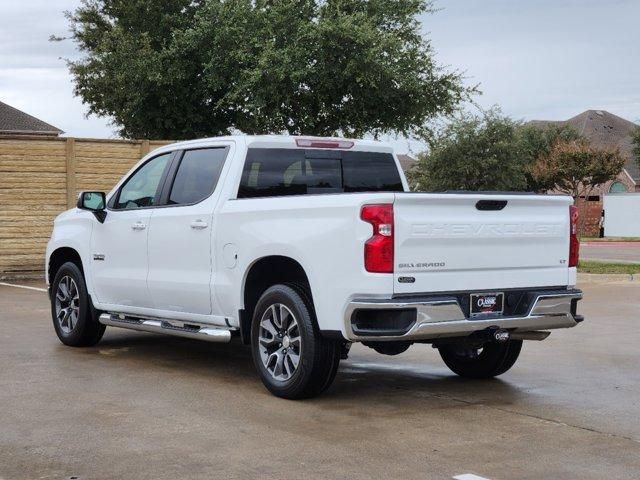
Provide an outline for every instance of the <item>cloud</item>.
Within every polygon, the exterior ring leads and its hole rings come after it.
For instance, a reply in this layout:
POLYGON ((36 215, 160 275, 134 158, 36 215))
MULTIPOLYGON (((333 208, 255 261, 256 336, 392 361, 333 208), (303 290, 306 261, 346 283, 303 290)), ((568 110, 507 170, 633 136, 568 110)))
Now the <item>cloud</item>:
MULTIPOLYGON (((440 11, 422 18, 424 32, 431 40, 440 63, 465 73, 468 85, 479 83, 483 94, 477 102, 485 107, 498 103, 506 114, 525 119, 566 119, 587 109, 603 109, 631 120, 640 120, 640 93, 638 89, 640 34, 636 19, 640 18, 640 2, 636 0, 530 0, 526 2, 509 0, 437 0, 440 11)), ((78 54, 72 42, 48 42, 50 35, 65 35, 69 29, 63 11, 77 8, 79 0, 31 0, 0 3, 0 99, 65 130, 69 136, 114 137, 108 119, 85 118, 86 108, 73 94, 72 80, 62 58, 77 58, 78 54)), ((400 151, 407 151, 407 140, 392 140, 400 151)), ((411 149, 420 151, 422 144, 412 142, 411 149)))
POLYGON ((97 137, 114 137, 114 130, 109 124, 109 119, 89 118, 84 117, 87 110, 79 98, 73 97, 73 85, 64 58, 77 58, 78 54, 72 42, 49 42, 50 35, 64 36, 68 30, 68 24, 63 12, 76 7, 79 2, 59 0, 31 0, 27 2, 3 2, 0 6, 0 100, 39 118, 65 131, 67 135, 97 137))
POLYGON ((501 105, 505 113, 527 119, 565 119, 588 109, 608 109, 613 113, 634 120, 640 119, 640 106, 637 102, 638 93, 640 33, 636 23, 640 15, 640 3, 636 0, 563 0, 532 0, 525 2, 506 0, 486 0, 448 1, 440 0, 437 5, 444 10, 424 17, 424 26, 441 61, 466 73, 470 84, 479 83, 483 94, 477 101, 485 107, 495 104, 501 105))

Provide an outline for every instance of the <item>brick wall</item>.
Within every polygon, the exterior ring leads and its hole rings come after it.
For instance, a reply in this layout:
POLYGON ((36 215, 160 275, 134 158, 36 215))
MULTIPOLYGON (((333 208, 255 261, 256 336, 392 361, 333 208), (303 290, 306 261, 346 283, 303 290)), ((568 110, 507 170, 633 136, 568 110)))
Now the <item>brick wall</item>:
POLYGON ((599 237, 600 227, 600 222, 603 206, 602 197, 598 196, 598 200, 589 201, 582 198, 577 201, 576 204, 579 210, 579 236, 595 237, 599 237))

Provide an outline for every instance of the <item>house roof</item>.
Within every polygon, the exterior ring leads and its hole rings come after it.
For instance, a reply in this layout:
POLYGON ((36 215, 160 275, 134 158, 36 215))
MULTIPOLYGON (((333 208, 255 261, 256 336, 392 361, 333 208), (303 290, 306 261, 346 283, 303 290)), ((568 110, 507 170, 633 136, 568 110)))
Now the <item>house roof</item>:
POLYGON ((588 110, 565 121, 531 121, 532 125, 558 125, 567 124, 573 126, 579 133, 587 138, 594 147, 603 149, 618 148, 626 158, 625 169, 637 184, 640 184, 640 171, 633 150, 632 136, 635 129, 640 128, 637 124, 603 110, 588 110))
POLYGON ((17 134, 40 135, 48 135, 55 136, 60 135, 63 131, 41 120, 4 103, 0 101, 0 134, 17 134))
POLYGON ((409 155, 405 154, 399 154, 397 156, 403 170, 405 174, 413 167, 417 164, 417 160, 409 155))

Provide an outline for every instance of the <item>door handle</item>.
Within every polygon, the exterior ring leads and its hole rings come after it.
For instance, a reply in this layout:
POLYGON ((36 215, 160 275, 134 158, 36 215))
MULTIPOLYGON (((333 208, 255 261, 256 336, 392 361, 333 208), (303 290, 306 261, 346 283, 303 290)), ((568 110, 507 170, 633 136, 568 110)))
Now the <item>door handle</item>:
POLYGON ((201 220, 194 220, 190 225, 192 229, 204 229, 208 227, 207 223, 201 220))
POLYGON ((139 221, 135 223, 130 227, 134 230, 142 230, 146 229, 146 224, 140 221, 139 221))

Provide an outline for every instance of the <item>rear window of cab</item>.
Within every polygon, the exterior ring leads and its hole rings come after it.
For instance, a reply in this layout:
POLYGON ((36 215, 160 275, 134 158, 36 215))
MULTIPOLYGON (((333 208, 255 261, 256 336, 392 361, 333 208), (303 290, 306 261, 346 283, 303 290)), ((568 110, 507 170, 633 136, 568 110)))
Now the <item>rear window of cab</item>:
POLYGON ((246 157, 237 198, 248 198, 316 194, 360 192, 403 192, 403 185, 394 159, 391 153, 342 151, 313 149, 292 149, 250 148, 246 157))

